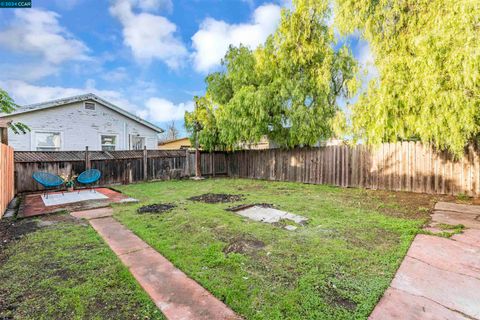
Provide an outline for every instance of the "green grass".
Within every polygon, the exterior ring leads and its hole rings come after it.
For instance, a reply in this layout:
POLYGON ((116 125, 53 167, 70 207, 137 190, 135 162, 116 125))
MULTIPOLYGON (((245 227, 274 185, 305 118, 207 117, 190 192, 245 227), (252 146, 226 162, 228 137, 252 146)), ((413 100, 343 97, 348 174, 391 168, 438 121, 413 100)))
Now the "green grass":
POLYGON ((124 193, 141 200, 140 204, 115 206, 115 217, 161 253, 182 270, 247 319, 365 319, 369 314, 389 284, 415 235, 428 216, 427 208, 431 208, 432 198, 424 195, 366 191, 359 189, 344 189, 326 186, 233 179, 211 179, 202 181, 173 181, 130 185, 119 187, 124 193), (251 221, 224 209, 243 203, 271 203, 281 209, 308 217, 309 223, 292 232, 277 226, 251 221), (243 194, 246 200, 235 203, 211 204, 188 201, 188 197, 209 193, 243 194), (160 214, 137 214, 136 209, 142 205, 154 203, 174 203, 177 207, 168 212, 160 214))
MULTIPOLYGON (((9 243, 4 251, 0 252, 0 319, 164 319, 161 313, 127 270, 92 228, 85 223, 80 223, 64 215, 58 215, 47 218, 41 222, 43 226, 38 228, 32 220, 15 221, 13 226, 8 229, 4 228, 0 230, 14 232, 17 236, 26 233, 21 239, 9 243)), ((5 225, 8 221, 0 222, 5 225)))

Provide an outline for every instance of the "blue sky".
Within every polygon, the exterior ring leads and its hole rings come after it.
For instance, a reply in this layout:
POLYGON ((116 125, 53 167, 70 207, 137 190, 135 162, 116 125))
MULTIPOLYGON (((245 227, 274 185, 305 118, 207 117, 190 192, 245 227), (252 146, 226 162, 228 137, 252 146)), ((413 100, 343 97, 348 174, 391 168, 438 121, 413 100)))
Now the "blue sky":
MULTIPOLYGON (((160 126, 175 120, 178 128, 183 132, 183 111, 193 109, 192 97, 203 93, 205 88, 204 79, 208 72, 218 70, 220 60, 229 45, 242 43, 254 47, 263 42, 275 29, 278 23, 281 7, 290 5, 287 0, 275 0, 267 2, 252 0, 114 0, 108 1, 88 0, 33 0, 32 9, 0 9, 0 86, 8 91, 19 104, 31 104, 88 92, 92 92, 160 126)), ((362 64, 372 60, 367 44, 355 37, 348 37, 352 50, 362 64)))

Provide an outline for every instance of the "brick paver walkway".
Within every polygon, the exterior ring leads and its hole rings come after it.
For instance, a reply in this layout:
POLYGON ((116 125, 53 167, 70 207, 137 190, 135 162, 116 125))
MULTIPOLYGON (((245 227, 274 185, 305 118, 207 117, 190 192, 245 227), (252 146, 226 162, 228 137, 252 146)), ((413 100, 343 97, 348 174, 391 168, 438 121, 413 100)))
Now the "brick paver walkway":
POLYGON ((480 206, 461 205, 450 203, 438 202, 432 217, 433 223, 464 224, 468 229, 461 234, 454 235, 450 239, 427 235, 418 235, 413 242, 395 277, 379 303, 371 314, 370 319, 380 320, 397 319, 432 319, 480 319, 480 206))
POLYGON ((182 320, 205 319, 213 320, 240 319, 233 311, 193 280, 189 278, 155 250, 112 217, 112 208, 107 208, 92 210, 71 213, 76 217, 88 219, 90 223, 122 261, 158 307, 168 319, 182 320))

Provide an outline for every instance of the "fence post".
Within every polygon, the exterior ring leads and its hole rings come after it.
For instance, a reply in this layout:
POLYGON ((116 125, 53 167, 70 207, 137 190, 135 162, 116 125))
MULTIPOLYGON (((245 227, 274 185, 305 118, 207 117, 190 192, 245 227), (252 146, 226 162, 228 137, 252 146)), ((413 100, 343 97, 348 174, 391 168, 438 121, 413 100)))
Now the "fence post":
POLYGON ((185 150, 185 163, 184 172, 185 176, 189 177, 190 175, 189 158, 189 150, 187 147, 185 150))
POLYGON ((85 148, 85 170, 89 170, 91 167, 89 151, 89 147, 87 145, 85 148))
POLYGON ((144 146, 143 153, 143 178, 144 180, 148 180, 147 163, 147 150, 146 146, 144 146))
POLYGON ((212 176, 215 177, 215 154, 213 151, 211 154, 211 168, 212 176))

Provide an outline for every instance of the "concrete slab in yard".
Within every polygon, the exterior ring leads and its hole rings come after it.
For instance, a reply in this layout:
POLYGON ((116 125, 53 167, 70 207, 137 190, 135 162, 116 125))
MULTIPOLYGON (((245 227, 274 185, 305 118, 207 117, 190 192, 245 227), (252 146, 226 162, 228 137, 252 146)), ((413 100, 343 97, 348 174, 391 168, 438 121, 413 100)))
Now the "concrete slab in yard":
POLYGON ((89 210, 80 211, 72 212, 71 215, 75 217, 89 220, 92 219, 100 218, 109 217, 113 215, 113 209, 108 207, 104 207, 106 208, 101 208, 89 210))
POLYGON ((473 214, 469 213, 463 213, 451 211, 445 211, 435 210, 431 220, 437 223, 442 223, 454 225, 461 224, 468 228, 473 228, 480 229, 480 215, 473 214))
POLYGON ((468 230, 464 230, 461 234, 455 234, 450 238, 456 241, 478 247, 480 247, 480 230, 476 229, 466 229, 468 230))
POLYGON ((462 224, 467 228, 460 234, 453 235, 450 239, 427 235, 417 235, 388 289, 371 314, 370 319, 476 319, 480 319, 480 206, 476 206, 439 202, 435 207, 431 226, 424 229, 429 231, 438 232, 443 231, 435 226, 440 223, 454 225, 462 224))
POLYGON ((418 235, 408 251, 408 256, 415 259, 428 262, 428 264, 440 269, 474 277, 480 279, 480 247, 477 247, 440 237, 436 237, 424 235, 418 235))
POLYGON ((274 223, 279 222, 282 220, 290 220, 296 223, 301 224, 305 223, 308 219, 305 217, 276 209, 272 208, 268 208, 260 206, 255 206, 247 207, 247 208, 235 211, 234 212, 240 215, 256 221, 268 223, 274 223))
POLYGON ((436 210, 447 211, 453 211, 463 213, 478 215, 480 215, 480 206, 476 205, 460 204, 449 202, 437 202, 435 205, 434 209, 436 210))
POLYGON ((440 269, 433 266, 425 262, 407 256, 402 263, 391 285, 392 288, 404 291, 410 294, 424 297, 446 307, 451 310, 455 310, 470 317, 480 319, 480 280, 476 278, 440 269))
POLYGON ((47 206, 54 206, 71 203, 86 201, 93 200, 108 199, 107 196, 99 192, 95 192, 91 190, 84 190, 77 192, 78 191, 69 192, 48 194, 47 196, 43 195, 41 197, 46 207, 47 206))
POLYGON ((389 287, 375 309, 369 317, 370 320, 396 320, 400 319, 417 320, 472 320, 462 315, 462 314, 449 309, 433 301, 423 297, 410 294, 406 292, 389 287))
POLYGON ((142 250, 119 256, 122 261, 130 270, 136 279, 149 294, 154 302, 169 319, 240 319, 227 307, 194 281, 188 277, 171 263, 152 248, 142 250))
POLYGON ((93 228, 97 231, 119 258, 129 269, 132 274, 152 299, 168 320, 240 320, 241 318, 219 300, 193 280, 189 278, 159 253, 113 218, 108 216, 111 212, 111 208, 102 208, 104 209, 71 213, 75 216, 88 219, 93 228))
POLYGON ((150 247, 147 244, 137 237, 129 230, 125 228, 118 228, 119 223, 111 217, 105 217, 107 218, 94 219, 90 220, 90 223, 95 230, 103 237, 112 249, 117 255, 120 255, 150 247))

